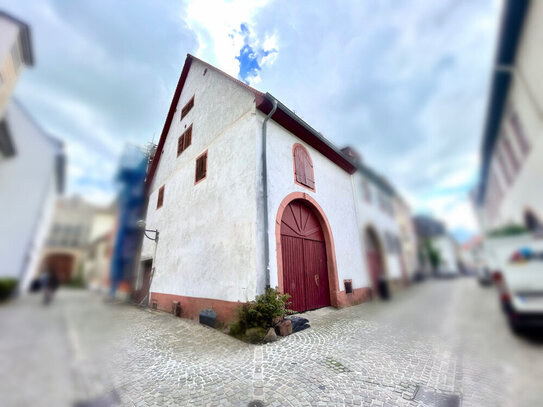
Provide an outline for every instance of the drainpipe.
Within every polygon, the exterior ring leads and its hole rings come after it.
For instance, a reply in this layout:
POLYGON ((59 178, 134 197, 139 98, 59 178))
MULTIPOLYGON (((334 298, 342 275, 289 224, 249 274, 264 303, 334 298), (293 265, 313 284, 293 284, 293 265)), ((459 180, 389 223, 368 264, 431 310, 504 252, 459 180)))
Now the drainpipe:
POLYGON ((265 278, 265 287, 266 289, 270 288, 270 265, 269 242, 268 202, 267 177, 267 122, 275 112, 277 108, 277 100, 272 99, 273 107, 269 114, 265 118, 262 125, 262 160, 263 164, 262 173, 263 195, 264 207, 264 240, 266 273, 265 278))

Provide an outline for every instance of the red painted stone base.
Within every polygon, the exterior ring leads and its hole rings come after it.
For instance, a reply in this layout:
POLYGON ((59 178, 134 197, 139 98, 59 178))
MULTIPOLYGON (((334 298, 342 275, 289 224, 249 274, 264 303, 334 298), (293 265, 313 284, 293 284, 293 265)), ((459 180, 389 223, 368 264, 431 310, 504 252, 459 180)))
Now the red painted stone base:
POLYGON ((362 288, 357 288, 353 289, 353 293, 347 295, 345 291, 341 291, 337 293, 337 301, 340 308, 359 304, 365 302, 372 300, 372 292, 371 288, 367 287, 362 288))
POLYGON ((198 320, 200 312, 205 309, 213 309, 217 314, 217 320, 224 323, 229 322, 235 319, 237 308, 243 303, 239 302, 233 302, 214 299, 182 296, 171 294, 167 294, 152 292, 149 306, 153 308, 153 301, 157 304, 157 309, 171 313, 173 300, 181 303, 181 317, 189 319, 198 320))
MULTIPOLYGON (((171 313, 172 311, 172 303, 177 300, 181 305, 181 317, 189 319, 198 320, 200 312, 205 309, 213 309, 217 314, 217 320, 221 322, 226 323, 233 321, 236 317, 238 307, 243 304, 240 302, 233 302, 214 299, 182 296, 171 294, 167 294, 152 292, 149 305, 152 309, 156 301, 156 309, 171 313)), ((336 293, 337 305, 332 305, 338 308, 341 308, 358 304, 368 301, 372 299, 371 289, 367 287, 354 289, 352 294, 346 294, 344 290, 336 293)))

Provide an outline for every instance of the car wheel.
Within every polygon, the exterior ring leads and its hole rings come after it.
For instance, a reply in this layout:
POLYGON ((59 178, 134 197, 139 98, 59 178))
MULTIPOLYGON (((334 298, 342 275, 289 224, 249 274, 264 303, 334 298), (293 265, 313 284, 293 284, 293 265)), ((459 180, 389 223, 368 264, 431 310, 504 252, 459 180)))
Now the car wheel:
POLYGON ((517 323, 519 322, 514 321, 511 316, 508 316, 509 321, 509 325, 512 332, 516 335, 520 335, 524 332, 523 331, 522 327, 517 323))

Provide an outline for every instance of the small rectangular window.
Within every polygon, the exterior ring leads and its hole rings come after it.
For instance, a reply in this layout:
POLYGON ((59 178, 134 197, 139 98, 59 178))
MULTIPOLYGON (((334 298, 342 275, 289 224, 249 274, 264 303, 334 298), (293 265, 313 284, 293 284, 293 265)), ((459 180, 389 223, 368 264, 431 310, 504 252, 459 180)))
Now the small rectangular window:
POLYGON ((187 103, 183 108, 181 112, 181 120, 185 117, 192 108, 194 105, 194 95, 187 103))
POLYGON ((157 209, 158 209, 163 206, 164 194, 164 190, 165 186, 161 186, 159 190, 157 200, 157 209))
POLYGON ((207 172, 207 151, 204 153, 196 159, 195 178, 195 183, 197 183, 202 180, 206 178, 207 172))
POLYGON ((178 141, 177 152, 177 156, 178 156, 185 150, 190 146, 192 137, 192 123, 187 130, 179 137, 178 141))
POLYGON ((509 119, 512 127, 521 151, 522 151, 523 155, 527 155, 530 150, 531 145, 526 136, 524 132, 524 129, 519 119, 518 115, 515 111, 511 111, 509 119))

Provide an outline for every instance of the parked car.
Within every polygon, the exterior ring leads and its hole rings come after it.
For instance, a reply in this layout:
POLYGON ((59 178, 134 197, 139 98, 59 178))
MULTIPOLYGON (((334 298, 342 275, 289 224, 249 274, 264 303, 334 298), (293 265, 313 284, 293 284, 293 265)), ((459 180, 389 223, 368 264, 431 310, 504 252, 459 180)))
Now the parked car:
POLYGON ((476 268, 475 274, 480 285, 485 286, 491 286, 493 281, 492 277, 492 273, 489 267, 485 266, 481 266, 476 268))
MULTIPOLYGON (((504 268, 494 274, 494 279, 499 288, 502 307, 506 314, 510 325, 514 332, 518 332, 525 329, 532 329, 543 330, 543 258, 539 255, 533 255, 526 257, 520 254, 520 250, 513 253, 509 262, 502 267, 504 268)), ((534 253, 529 249, 525 249, 526 253, 534 253)))

